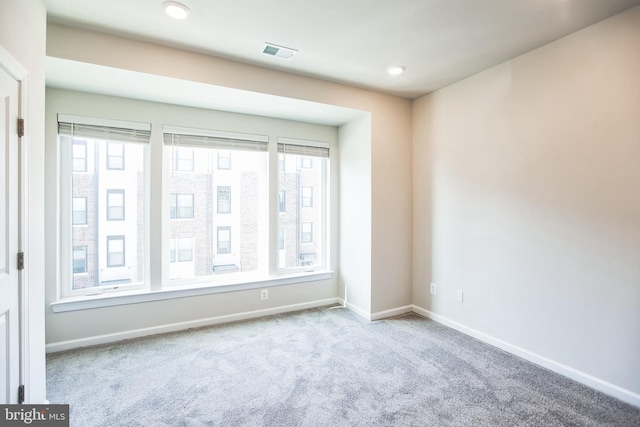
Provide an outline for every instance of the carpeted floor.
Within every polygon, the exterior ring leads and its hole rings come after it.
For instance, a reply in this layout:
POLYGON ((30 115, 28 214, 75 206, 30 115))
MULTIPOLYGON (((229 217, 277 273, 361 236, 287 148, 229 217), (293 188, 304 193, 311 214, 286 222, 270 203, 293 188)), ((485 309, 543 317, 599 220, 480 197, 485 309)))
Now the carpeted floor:
POLYGON ((101 426, 435 426, 640 426, 640 410, 427 319, 412 315, 370 323, 363 321, 348 310, 323 308, 133 340, 120 343, 49 355, 47 360, 48 396, 50 403, 70 403, 72 427, 101 426))

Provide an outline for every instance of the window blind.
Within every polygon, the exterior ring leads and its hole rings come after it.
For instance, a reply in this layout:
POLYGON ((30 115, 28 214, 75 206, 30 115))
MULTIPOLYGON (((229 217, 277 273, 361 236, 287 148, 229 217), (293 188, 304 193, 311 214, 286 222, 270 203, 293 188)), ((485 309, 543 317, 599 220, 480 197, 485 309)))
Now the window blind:
POLYGON ((279 153, 300 155, 305 156, 321 157, 328 158, 329 156, 329 143, 318 141, 311 141, 288 138, 278 138, 278 146, 277 148, 279 153))
POLYGON ((58 134, 64 136, 81 137, 112 141, 144 143, 149 143, 151 134, 151 125, 147 123, 132 122, 64 115, 58 115, 58 134))
POLYGON ((259 151, 267 152, 268 148, 268 141, 250 140, 234 138, 227 138, 202 135, 193 135, 177 133, 164 133, 164 141, 165 145, 183 146, 212 148, 228 150, 259 151))

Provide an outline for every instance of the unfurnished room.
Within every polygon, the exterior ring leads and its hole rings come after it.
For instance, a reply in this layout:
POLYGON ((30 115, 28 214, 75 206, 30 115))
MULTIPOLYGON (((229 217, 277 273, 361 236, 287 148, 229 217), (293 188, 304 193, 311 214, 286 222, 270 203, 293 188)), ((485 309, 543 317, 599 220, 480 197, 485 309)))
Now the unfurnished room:
POLYGON ((0 154, 0 426, 640 426, 640 0, 400 0, 300 1, 158 0, 0 0, 0 69, 3 143, 0 154))

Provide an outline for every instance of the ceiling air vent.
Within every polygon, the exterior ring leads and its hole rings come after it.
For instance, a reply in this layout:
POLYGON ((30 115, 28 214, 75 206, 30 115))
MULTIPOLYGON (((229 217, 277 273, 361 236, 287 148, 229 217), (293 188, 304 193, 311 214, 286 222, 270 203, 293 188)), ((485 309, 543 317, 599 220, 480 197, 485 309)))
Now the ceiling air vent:
POLYGON ((265 43, 262 53, 283 59, 290 59, 297 51, 297 50, 269 43, 265 43))

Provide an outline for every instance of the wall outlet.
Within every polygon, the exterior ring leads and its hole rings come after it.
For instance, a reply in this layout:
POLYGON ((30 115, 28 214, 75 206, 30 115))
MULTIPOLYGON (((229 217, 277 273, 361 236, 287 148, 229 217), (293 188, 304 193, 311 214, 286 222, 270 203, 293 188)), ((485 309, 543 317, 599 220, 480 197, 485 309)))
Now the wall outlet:
POLYGON ((262 289, 260 294, 261 298, 261 300, 267 300, 269 298, 268 293, 268 289, 262 289))
POLYGON ((456 301, 460 303, 463 303, 463 291, 461 290, 457 290, 456 295, 456 301))
POLYGON ((431 283, 430 288, 431 295, 432 294, 436 294, 437 292, 437 287, 435 283, 431 283))

